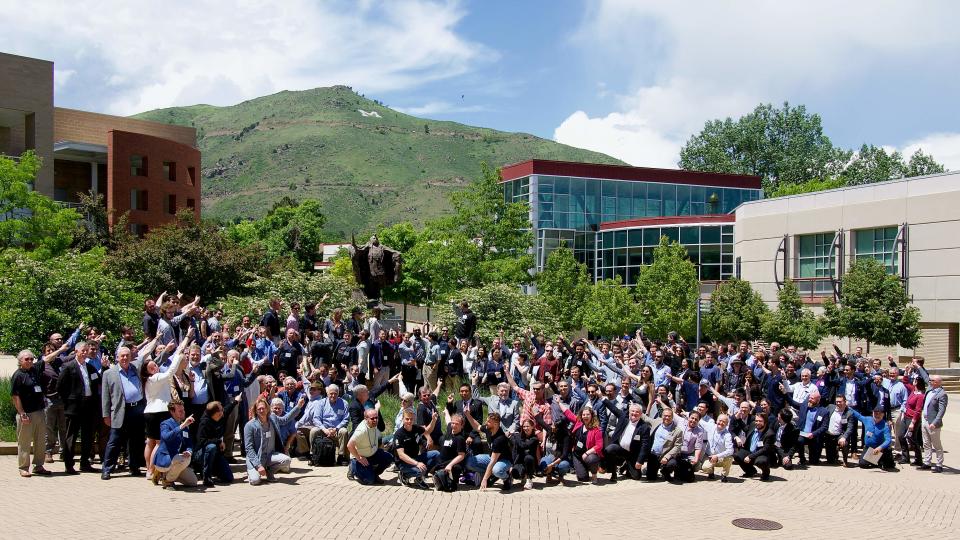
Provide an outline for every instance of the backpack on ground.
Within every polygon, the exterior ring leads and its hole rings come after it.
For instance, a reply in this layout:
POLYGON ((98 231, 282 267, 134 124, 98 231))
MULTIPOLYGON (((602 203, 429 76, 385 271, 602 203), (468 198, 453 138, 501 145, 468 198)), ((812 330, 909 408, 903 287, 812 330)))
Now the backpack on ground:
POLYGON ((440 492, 456 492, 458 485, 458 480, 451 477, 444 469, 440 469, 433 474, 434 484, 440 492))
POLYGON ((334 466, 336 462, 336 446, 333 440, 318 433, 314 438, 311 445, 310 458, 310 465, 326 467, 334 466))

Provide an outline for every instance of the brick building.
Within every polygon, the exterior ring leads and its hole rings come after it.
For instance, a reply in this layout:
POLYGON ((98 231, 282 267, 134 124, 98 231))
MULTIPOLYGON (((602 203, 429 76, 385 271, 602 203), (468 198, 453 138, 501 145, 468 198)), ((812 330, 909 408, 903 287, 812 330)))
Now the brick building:
POLYGON ((104 195, 111 223, 126 213, 131 230, 141 236, 152 227, 171 221, 177 212, 185 208, 192 209, 197 220, 200 215, 200 152, 196 147, 196 130, 192 128, 63 108, 53 106, 53 62, 0 53, 0 154, 15 156, 32 148, 44 162, 35 182, 35 189, 65 205, 77 205, 81 193, 93 192, 104 195))

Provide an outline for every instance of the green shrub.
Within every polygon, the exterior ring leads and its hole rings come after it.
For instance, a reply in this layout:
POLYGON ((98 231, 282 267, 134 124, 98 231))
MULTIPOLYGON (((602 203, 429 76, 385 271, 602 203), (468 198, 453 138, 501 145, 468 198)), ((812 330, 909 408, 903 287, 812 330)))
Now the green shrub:
POLYGON ((11 390, 11 382, 9 378, 0 378, 0 441, 16 441, 15 430, 15 423, 16 411, 12 401, 11 390))
POLYGON ((70 331, 82 322, 108 332, 118 332, 122 325, 139 326, 143 298, 130 283, 113 276, 104 269, 104 248, 97 248, 85 253, 69 252, 61 256, 42 261, 34 260, 19 250, 7 250, 0 258, 0 290, 5 291, 0 298, 0 349, 15 354, 21 349, 32 348, 36 354, 51 333, 70 331))
MULTIPOLYGON (((450 301, 457 302, 465 299, 477 317, 476 337, 487 344, 503 330, 506 337, 521 336, 526 328, 530 327, 536 332, 541 332, 547 335, 555 335, 560 331, 559 322, 552 314, 545 301, 538 296, 524 294, 517 286, 504 284, 492 284, 481 287, 461 290, 450 297, 450 301)), ((437 306, 437 319, 434 327, 439 328, 445 326, 452 327, 455 321, 455 317, 451 307, 437 306)))
POLYGON ((318 317, 325 317, 333 308, 340 307, 346 311, 345 318, 349 318, 349 313, 354 306, 366 306, 366 299, 362 294, 353 292, 352 283, 339 277, 328 274, 311 274, 292 269, 288 269, 274 275, 254 279, 249 285, 250 293, 242 296, 228 296, 221 302, 225 314, 230 322, 237 322, 245 315, 250 315, 256 323, 265 311, 271 298, 279 298, 287 305, 294 301, 300 302, 302 309, 307 302, 318 302, 327 294, 328 300, 317 307, 318 317))

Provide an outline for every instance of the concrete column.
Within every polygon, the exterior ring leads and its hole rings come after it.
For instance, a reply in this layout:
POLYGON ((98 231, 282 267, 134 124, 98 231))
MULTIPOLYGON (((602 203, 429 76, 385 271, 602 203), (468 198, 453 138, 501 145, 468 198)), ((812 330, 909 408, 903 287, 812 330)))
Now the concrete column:
POLYGON ((90 162, 91 176, 91 191, 94 196, 96 196, 98 192, 98 163, 94 161, 90 162))

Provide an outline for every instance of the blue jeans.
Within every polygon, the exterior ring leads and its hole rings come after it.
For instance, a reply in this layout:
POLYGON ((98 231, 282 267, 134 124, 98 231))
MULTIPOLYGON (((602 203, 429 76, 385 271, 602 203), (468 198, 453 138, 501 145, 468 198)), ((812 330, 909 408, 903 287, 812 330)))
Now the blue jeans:
POLYGON ((375 479, 387 469, 393 461, 393 457, 387 452, 379 448, 375 454, 367 458, 368 465, 365 466, 359 463, 356 459, 352 459, 349 465, 355 477, 361 484, 370 485, 374 483, 375 479))
MULTIPOLYGON (((430 450, 415 458, 417 461, 425 464, 428 472, 435 467, 439 459, 440 454, 439 451, 434 450, 430 450)), ((398 460, 398 465, 402 477, 407 478, 421 476, 423 475, 417 467, 398 460)))
MULTIPOLYGON (((466 470, 477 473, 475 481, 479 485, 486 470, 491 461, 491 456, 488 454, 469 455, 466 460, 466 470)), ((493 465, 492 474, 494 477, 505 480, 509 477, 509 473, 512 463, 504 459, 500 459, 493 465)))
MULTIPOLYGON (((571 464, 565 460, 561 460, 553 469, 561 476, 570 472, 571 464)), ((539 464, 541 472, 545 470, 547 466, 554 462, 557 458, 555 456, 548 454, 541 459, 539 464)))
POLYGON ((215 477, 226 483, 233 482, 234 476, 228 462, 217 444, 211 443, 205 446, 198 457, 202 466, 202 474, 204 479, 211 479, 215 477))

